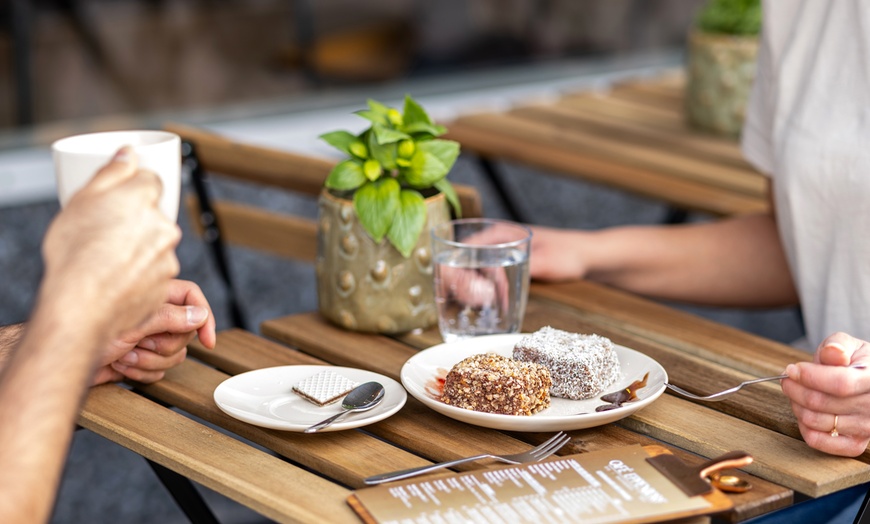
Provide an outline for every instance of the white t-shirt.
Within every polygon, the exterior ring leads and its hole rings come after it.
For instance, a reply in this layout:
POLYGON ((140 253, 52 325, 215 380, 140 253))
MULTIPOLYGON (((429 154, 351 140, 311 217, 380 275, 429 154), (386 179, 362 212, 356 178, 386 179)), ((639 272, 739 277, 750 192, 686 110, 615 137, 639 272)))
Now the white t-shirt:
POLYGON ((766 0, 763 6, 764 17, 757 79, 749 100, 742 141, 744 154, 758 169, 772 177, 778 225, 802 305, 808 340, 813 347, 834 331, 842 331, 870 341, 870 149, 870 2, 862 0, 766 0))

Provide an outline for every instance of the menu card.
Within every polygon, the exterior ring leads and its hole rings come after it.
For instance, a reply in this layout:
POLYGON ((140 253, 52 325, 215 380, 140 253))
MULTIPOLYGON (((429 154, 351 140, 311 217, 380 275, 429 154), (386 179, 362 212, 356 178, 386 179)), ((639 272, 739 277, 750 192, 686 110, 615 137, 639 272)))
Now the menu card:
POLYGON ((731 507, 728 499, 717 492, 719 497, 687 496, 645 460, 649 455, 641 445, 618 448, 554 458, 541 462, 466 472, 457 475, 428 480, 424 477, 382 485, 357 491, 347 501, 364 521, 385 524, 428 524, 462 522, 512 523, 562 523, 587 522, 604 523, 627 522, 637 523, 711 513, 731 507))

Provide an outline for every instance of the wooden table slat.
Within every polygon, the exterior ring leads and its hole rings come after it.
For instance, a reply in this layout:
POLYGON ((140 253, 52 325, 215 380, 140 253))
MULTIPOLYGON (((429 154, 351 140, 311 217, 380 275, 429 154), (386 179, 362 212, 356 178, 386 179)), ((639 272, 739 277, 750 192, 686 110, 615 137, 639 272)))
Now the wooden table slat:
POLYGON ((613 86, 614 89, 629 89, 671 99, 683 100, 686 82, 685 75, 681 72, 676 72, 673 74, 669 74, 658 76, 655 78, 633 78, 622 81, 613 86))
POLYGON ((666 109, 678 114, 682 114, 684 106, 684 100, 682 94, 671 92, 665 92, 645 87, 639 87, 638 85, 624 84, 613 86, 608 92, 608 96, 638 102, 666 109))
POLYGON ((606 138, 615 142, 626 142, 643 144, 709 161, 713 161, 746 171, 746 177, 763 177, 754 171, 745 159, 736 142, 723 140, 717 140, 682 129, 663 130, 659 128, 630 120, 613 118, 599 113, 561 104, 557 102, 519 107, 511 112, 519 116, 565 126, 593 133, 602 138, 606 138))
POLYGON ((526 141, 528 147, 548 146, 562 148, 579 158, 580 154, 605 162, 668 175, 676 179, 695 181, 756 197, 764 196, 767 185, 764 178, 744 169, 739 169, 709 161, 700 160, 659 148, 634 144, 624 141, 618 142, 566 127, 519 117, 510 113, 484 113, 459 118, 451 127, 458 125, 474 128, 483 133, 491 133, 526 141))
POLYGON ((265 447, 297 463, 313 469, 328 477, 346 485, 358 488, 363 486, 362 478, 391 469, 421 466, 429 462, 381 440, 359 432, 354 432, 342 435, 331 431, 313 435, 262 428, 235 419, 223 413, 213 402, 213 390, 229 376, 190 360, 167 372, 166 378, 154 384, 140 387, 143 392, 265 447))
POLYGON ((783 344, 685 312, 679 311, 629 293, 582 280, 559 284, 532 283, 531 294, 539 299, 546 299, 573 309, 591 321, 667 345, 696 356, 758 376, 779 375, 789 363, 809 360, 811 355, 783 344))
POLYGON ((726 193, 703 183, 671 176, 588 156, 579 156, 562 148, 542 143, 532 144, 520 137, 495 137, 477 128, 456 122, 451 124, 447 137, 469 146, 473 150, 489 155, 540 167, 552 171, 555 176, 575 177, 620 188, 627 188, 636 193, 684 207, 721 215, 745 214, 761 212, 768 209, 766 198, 730 192, 726 193))
POLYGON ((609 96, 609 92, 581 92, 568 94, 560 99, 560 103, 577 106, 582 109, 594 106, 606 111, 613 116, 619 118, 629 118, 636 121, 658 126, 662 129, 669 130, 681 129, 685 127, 685 118, 681 113, 668 109, 635 100, 620 98, 609 96))
POLYGON ((316 523, 327 522, 359 522, 344 502, 350 491, 346 489, 200 424, 116 385, 93 387, 80 414, 79 422, 82 426, 247 506, 276 521, 316 523), (311 500, 321 500, 322 504, 311 504, 311 500))
POLYGON ((743 155, 736 140, 701 133, 690 127, 682 116, 666 112, 662 113, 660 109, 609 98, 599 93, 592 92, 572 95, 559 100, 551 106, 552 112, 563 112, 573 118, 585 118, 623 129, 630 133, 645 136, 662 135, 673 142, 694 151, 707 153, 709 159, 718 159, 729 165, 752 169, 743 155))
POLYGON ((396 380, 400 380, 401 367, 407 359, 414 355, 417 351, 400 342, 382 335, 361 333, 335 328, 316 313, 281 317, 291 323, 301 322, 307 325, 308 329, 290 330, 283 329, 284 322, 268 320, 261 325, 262 334, 295 348, 300 348, 318 358, 336 365, 356 367, 362 367, 385 375, 396 380))
POLYGON ((624 426, 705 456, 715 456, 735 449, 735 445, 745 450, 750 450, 755 460, 745 470, 760 477, 814 497, 820 496, 870 481, 870 466, 862 461, 828 455, 810 448, 803 441, 782 435, 737 418, 715 412, 679 398, 664 395, 655 402, 619 423, 624 426))

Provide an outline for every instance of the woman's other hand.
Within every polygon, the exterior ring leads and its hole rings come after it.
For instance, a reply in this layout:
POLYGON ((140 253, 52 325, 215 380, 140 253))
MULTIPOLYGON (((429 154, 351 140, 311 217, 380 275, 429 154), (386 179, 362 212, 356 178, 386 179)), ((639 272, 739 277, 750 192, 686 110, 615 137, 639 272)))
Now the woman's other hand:
POLYGON ((782 382, 783 393, 790 399, 803 439, 812 447, 834 455, 857 456, 863 453, 870 442, 870 369, 856 369, 848 367, 858 364, 870 365, 870 344, 845 333, 835 333, 824 340, 817 349, 813 363, 805 362, 789 365, 785 372, 790 376, 782 382))

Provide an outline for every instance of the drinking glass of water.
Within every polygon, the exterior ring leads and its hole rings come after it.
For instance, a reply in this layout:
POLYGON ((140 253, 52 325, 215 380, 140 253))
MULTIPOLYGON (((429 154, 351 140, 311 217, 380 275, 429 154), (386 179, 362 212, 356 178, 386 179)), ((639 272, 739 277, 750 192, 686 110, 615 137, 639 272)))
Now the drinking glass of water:
POLYGON ((494 219, 461 219, 437 225, 431 231, 434 262, 434 283, 440 331, 445 343, 480 335, 507 333, 516 333, 520 331, 528 296, 531 229, 517 223, 494 219))

